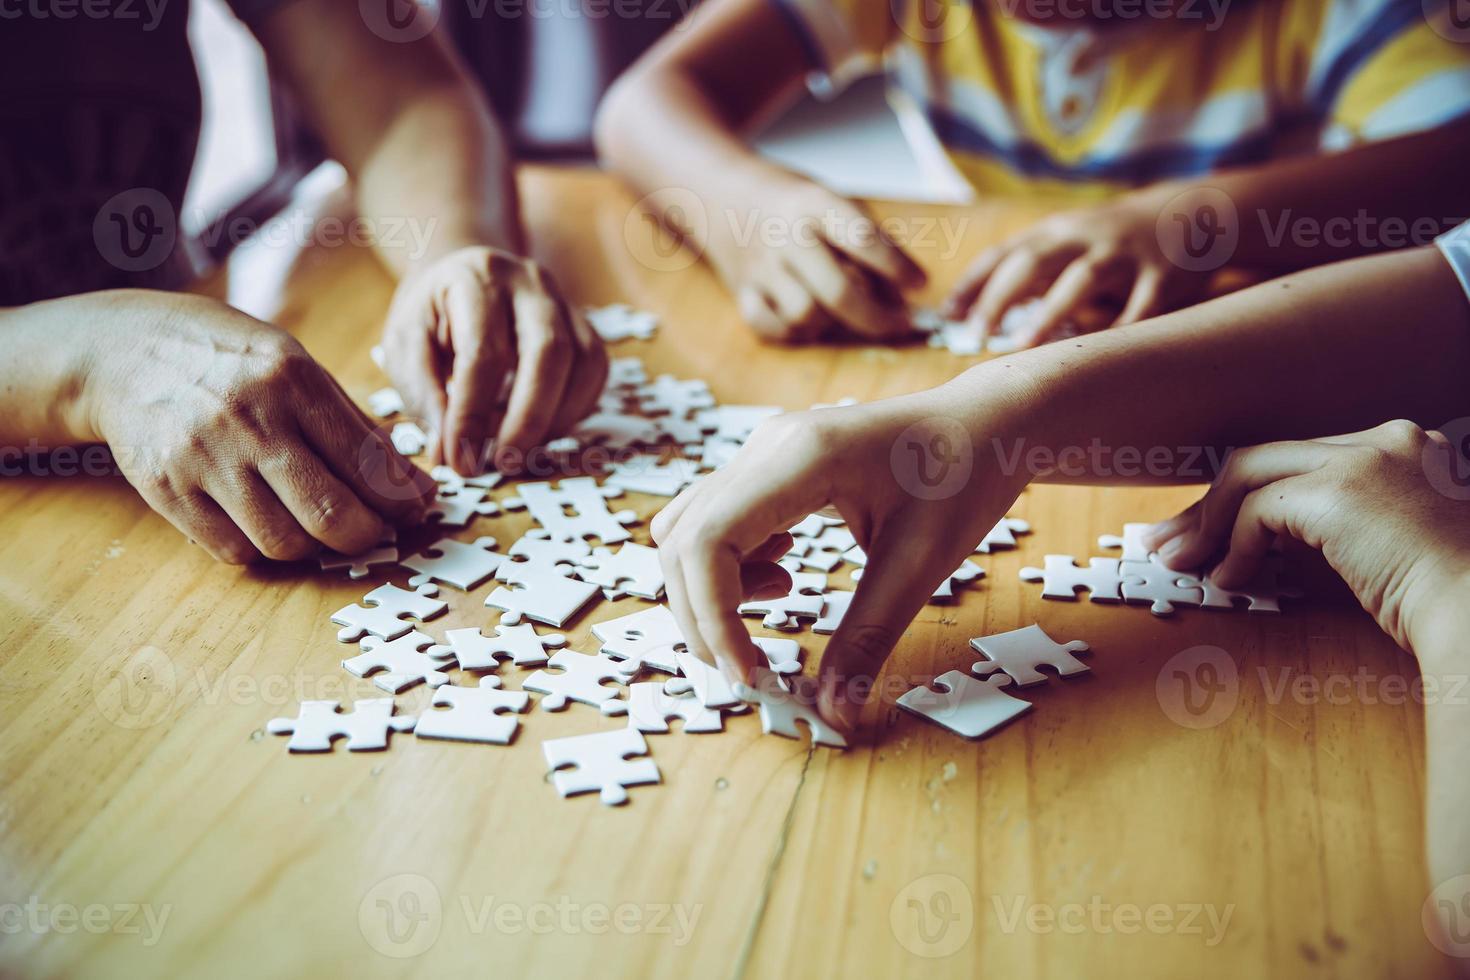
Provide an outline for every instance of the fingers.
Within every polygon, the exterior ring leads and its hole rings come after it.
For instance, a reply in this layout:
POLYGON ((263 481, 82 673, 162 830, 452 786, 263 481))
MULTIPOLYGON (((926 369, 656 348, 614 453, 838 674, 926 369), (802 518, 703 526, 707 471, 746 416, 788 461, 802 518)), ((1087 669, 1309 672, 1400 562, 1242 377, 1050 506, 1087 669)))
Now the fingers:
POLYGON ((608 355, 601 339, 582 314, 562 302, 560 306, 563 318, 570 326, 577 350, 560 408, 552 424, 550 435, 555 436, 567 432, 576 423, 594 411, 605 388, 610 368, 608 355))
POLYGON ((501 426, 500 396, 504 376, 516 366, 511 346, 507 304, 497 291, 487 291, 486 283, 476 275, 460 274, 448 284, 444 299, 453 369, 448 379, 443 434, 446 462, 463 475, 474 475, 485 470, 490 439, 501 426))
POLYGON ((900 306, 880 301, 861 269, 846 261, 838 254, 824 248, 805 248, 788 254, 786 267, 797 282, 801 284, 831 318, 859 335, 881 339, 903 336, 912 331, 907 312, 900 306))
POLYGON ((1333 446, 1318 441, 1274 443, 1233 452, 1203 499, 1186 513, 1193 517, 1168 523, 1150 536, 1149 544, 1158 543, 1160 560, 1172 569, 1189 570, 1200 568, 1225 549, 1244 499, 1254 491, 1280 480, 1316 470, 1327 463, 1335 452, 1333 446))
POLYGON ((1280 480, 1247 494, 1242 502, 1230 532, 1229 543, 1225 556, 1213 572, 1214 581, 1223 588, 1229 589, 1246 587, 1254 578, 1263 560, 1281 534, 1288 533, 1294 517, 1311 504, 1303 497, 1317 493, 1319 482, 1303 475, 1280 480))
POLYGON ((1048 342, 1082 308, 1097 295, 1104 284, 1103 264, 1094 256, 1090 254, 1075 260, 1065 268, 1046 294, 1028 333, 1017 339, 1023 349, 1048 342))
POLYGON ((804 343, 817 340, 832 325, 832 320, 821 307, 812 291, 790 271, 783 267, 769 277, 765 284, 768 307, 775 317, 780 340, 795 343, 804 343))
POLYGON ((854 234, 841 236, 842 241, 833 243, 833 247, 858 264, 864 270, 901 289, 917 288, 925 284, 927 277, 922 268, 875 222, 859 209, 853 208, 848 218, 849 227, 854 228, 854 234))
POLYGON ((1044 283, 1055 269, 1059 269, 1077 254, 1077 250, 1042 252, 1029 247, 1012 251, 1000 264, 985 285, 972 312, 972 318, 978 319, 988 335, 997 332, 1005 313, 1012 305, 1040 292, 1044 283))
POLYGON ((303 530, 317 541, 336 551, 346 554, 358 554, 368 550, 381 541, 385 529, 383 521, 369 508, 313 454, 301 447, 292 447, 257 463, 258 472, 267 485, 303 530))
POLYGON ((945 315, 952 319, 961 318, 972 312, 973 305, 991 276, 1008 253, 1008 248, 1003 245, 986 248, 972 263, 947 300, 945 306, 945 315))
POLYGON ((901 525, 883 527, 868 550, 867 572, 858 584, 850 606, 822 657, 819 680, 819 708, 824 718, 847 734, 857 730, 861 709, 870 696, 883 667, 906 627, 930 596, 936 583, 924 565, 933 559, 931 554, 902 543, 913 539, 901 525))
MULTIPOLYGON (((393 523, 416 523, 434 499, 436 487, 432 479, 395 449, 384 433, 372 427, 331 378, 322 371, 323 382, 314 400, 297 411, 298 430, 316 456, 357 500, 368 506, 381 517, 393 523)), ((256 461, 259 466, 267 455, 261 453, 256 461)))
POLYGON ((1148 319, 1163 312, 1163 290, 1165 282, 1165 274, 1158 266, 1145 265, 1140 268, 1127 301, 1117 321, 1117 325, 1125 325, 1148 319))
MULTIPOLYGON (((778 548, 790 548, 782 533, 793 521, 822 505, 823 481, 815 480, 801 466, 771 467, 753 458, 748 468, 733 462, 684 493, 682 510, 656 521, 654 530, 664 568, 670 604, 692 653, 720 666, 730 679, 750 682, 750 669, 760 657, 735 609, 746 596, 742 566, 757 566, 778 548)), ((782 445, 777 437, 770 444, 782 445)))
POLYGON ((435 342, 433 325, 422 321, 427 314, 423 309, 402 309, 408 302, 396 299, 389 315, 390 326, 384 337, 384 345, 389 351, 388 372, 401 393, 410 412, 423 420, 433 436, 438 438, 444 431, 444 417, 447 400, 445 392, 449 363, 441 354, 435 342), (414 325, 399 326, 401 317, 412 317, 414 325))
POLYGON ((259 553, 269 559, 281 561, 298 561, 319 553, 321 547, 300 525, 261 477, 254 471, 242 468, 226 473, 216 471, 206 475, 203 489, 247 537, 259 553))
POLYGON ((181 496, 157 499, 144 492, 144 497, 153 509, 161 515, 190 540, 202 547, 216 560, 228 564, 243 565, 259 560, 261 555, 249 539, 217 504, 202 492, 194 491, 181 496))

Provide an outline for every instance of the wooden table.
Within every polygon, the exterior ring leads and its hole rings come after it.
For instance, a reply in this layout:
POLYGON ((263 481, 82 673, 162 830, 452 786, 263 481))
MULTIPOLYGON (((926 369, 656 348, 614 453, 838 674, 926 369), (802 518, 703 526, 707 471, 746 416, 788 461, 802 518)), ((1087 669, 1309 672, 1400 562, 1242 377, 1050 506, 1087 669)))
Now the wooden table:
MULTIPOLYGON (((307 698, 371 697, 377 689, 344 673, 329 615, 371 585, 295 566, 242 570, 216 565, 185 541, 117 479, 16 477, 0 481, 0 903, 0 971, 156 976, 409 975, 744 977, 797 976, 1431 976, 1446 968, 1422 932, 1422 712, 1391 689, 1413 666, 1344 595, 1329 591, 1276 617, 1188 610, 1162 621, 1141 608, 1047 602, 1017 572, 1049 552, 1094 555, 1097 534, 1168 514, 1199 491, 1033 487, 1013 511, 1036 528, 1019 550, 979 557, 989 576, 956 606, 926 606, 889 668, 925 676, 970 663, 966 639, 1038 622, 1056 637, 1089 640, 1093 673, 1031 688, 1029 716, 975 745, 891 707, 880 712, 876 745, 839 754, 761 733, 754 716, 732 717, 725 734, 649 736, 664 784, 633 789, 626 808, 558 796, 547 782, 541 740, 621 725, 577 704, 559 715, 531 709, 512 748, 395 738, 387 753, 293 756, 263 726, 307 698), (1202 644, 1223 649, 1239 671, 1202 728, 1185 727, 1175 655, 1202 644), (1302 683, 1368 675, 1368 696, 1302 683)), ((965 363, 941 351, 857 347, 786 350, 758 345, 708 271, 655 248, 627 193, 595 172, 536 169, 524 173, 528 218, 538 253, 577 302, 623 301, 661 314, 657 340, 619 345, 654 370, 707 379, 721 402, 805 406, 846 396, 874 400, 941 382, 965 363)), ((361 398, 384 381, 367 358, 391 285, 369 254, 343 246, 302 256, 279 318, 361 398)), ((939 294, 977 248, 1031 221, 1044 206, 998 203, 960 215, 922 207, 880 208, 907 217, 939 294), (945 248, 941 222, 962 233, 961 246, 945 248)), ((482 585, 429 630, 490 623, 482 585)), ((644 606, 630 599, 586 615, 569 631, 574 649, 595 650, 589 623, 644 606)), ((507 544, 528 525, 514 516, 482 520, 460 537, 491 533, 507 544)), ((399 697, 401 714, 421 710, 423 689, 399 697)), ((798 636, 814 662, 824 641, 806 630, 798 636)), ((645 517, 659 500, 633 497, 645 517)))

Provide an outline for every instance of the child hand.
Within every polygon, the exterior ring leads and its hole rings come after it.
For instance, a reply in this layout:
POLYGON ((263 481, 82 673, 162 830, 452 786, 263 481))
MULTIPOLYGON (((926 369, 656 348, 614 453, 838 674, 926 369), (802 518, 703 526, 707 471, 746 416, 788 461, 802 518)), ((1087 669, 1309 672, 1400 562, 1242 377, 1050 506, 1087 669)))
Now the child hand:
POLYGON ((1460 455, 1439 432, 1426 432, 1409 421, 1393 421, 1364 432, 1309 441, 1273 443, 1233 452, 1205 497, 1178 516, 1155 526, 1145 541, 1171 569, 1192 569, 1225 552, 1214 574, 1224 588, 1245 585, 1278 535, 1293 538, 1321 551, 1379 625, 1407 650, 1420 648, 1433 620, 1447 607, 1464 604, 1462 578, 1470 568, 1470 508, 1460 455))
POLYGON ((868 339, 890 340, 913 332, 902 290, 924 284, 925 274, 860 206, 802 178, 765 195, 765 208, 738 204, 718 209, 710 216, 706 254, 720 277, 736 298, 742 316, 762 337, 781 342, 811 342, 836 327, 868 339))
POLYGON ((969 318, 982 338, 994 335, 1009 307, 1036 296, 1045 296, 1030 330, 1016 339, 1022 348, 1046 343, 1088 306, 1105 297, 1128 297, 1116 320, 1092 328, 1133 323, 1200 301, 1204 296, 1213 273, 1188 271, 1172 262, 1163 251, 1155 228, 1161 209, 1177 190, 1158 188, 1125 196, 1115 203, 1057 214, 1042 220, 1007 241, 980 253, 947 301, 946 314, 954 319, 969 318))
MULTIPOLYGON (((735 607, 749 597, 787 594, 792 585, 788 573, 775 563, 791 544, 787 529, 811 513, 828 508, 842 516, 869 558, 855 597, 821 661, 819 707, 823 717, 843 731, 854 731, 860 710, 893 647, 940 580, 953 572, 1014 500, 1026 482, 1025 474, 1002 474, 998 465, 987 466, 961 419, 976 412, 975 402, 942 389, 850 408, 832 408, 778 416, 764 422, 730 463, 684 492, 656 517, 651 528, 664 567, 669 603, 692 652, 736 679, 747 680, 751 666, 763 661, 735 607)), ((981 406, 988 432, 1007 431, 989 426, 1004 415, 981 406)))

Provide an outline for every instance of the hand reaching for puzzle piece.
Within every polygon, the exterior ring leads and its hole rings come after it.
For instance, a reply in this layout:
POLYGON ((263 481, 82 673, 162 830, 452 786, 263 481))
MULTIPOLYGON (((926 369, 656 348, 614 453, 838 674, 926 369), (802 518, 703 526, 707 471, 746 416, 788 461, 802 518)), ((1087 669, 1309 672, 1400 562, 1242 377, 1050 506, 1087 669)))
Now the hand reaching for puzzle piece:
POLYGON ((1012 400, 996 390, 979 399, 961 384, 871 404, 780 415, 763 421, 728 464, 685 491, 655 518, 652 529, 664 567, 668 600, 692 653, 706 662, 717 662, 732 681, 748 682, 765 655, 753 645, 736 611, 748 597, 786 596, 792 591, 792 575, 777 563, 791 546, 787 529, 805 516, 829 508, 842 515, 864 554, 871 572, 862 579, 822 659, 819 708, 824 719, 841 730, 852 732, 878 672, 904 629, 942 580, 954 573, 993 529, 1025 484, 1026 473, 1006 473, 975 447, 977 440, 961 420, 976 419, 973 428, 1002 438, 1009 433, 1012 400))

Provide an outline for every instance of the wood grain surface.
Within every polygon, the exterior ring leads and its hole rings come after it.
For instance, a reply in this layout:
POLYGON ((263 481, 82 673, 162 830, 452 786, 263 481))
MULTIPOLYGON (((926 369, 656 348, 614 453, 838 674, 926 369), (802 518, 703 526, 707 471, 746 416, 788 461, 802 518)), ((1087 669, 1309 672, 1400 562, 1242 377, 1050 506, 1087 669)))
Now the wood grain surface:
MULTIPOLYGON (((989 574, 953 605, 925 607, 888 668, 916 682, 971 662, 967 639, 1039 622, 1056 638, 1088 640, 1092 673, 1027 689, 1031 712, 976 744, 888 706, 873 710, 873 741, 842 754, 761 733, 755 716, 730 717, 724 735, 648 735, 663 785, 632 788, 627 807, 559 797, 546 779, 542 740, 622 725, 580 704, 554 714, 532 707, 510 748, 395 738, 388 752, 293 756, 263 725, 308 698, 363 698, 380 692, 345 672, 329 615, 393 573, 355 582, 299 565, 240 569, 216 565, 149 510, 120 478, 20 475, 0 482, 0 972, 16 975, 134 976, 863 977, 997 976, 1428 977, 1446 969, 1422 930, 1422 710, 1395 690, 1416 668, 1329 582, 1279 617, 1187 609, 1164 621, 1141 607, 1045 601, 1017 572, 1046 553, 1097 554, 1096 535, 1169 514, 1200 490, 1032 487, 1013 510, 1036 529, 1017 550, 976 558, 989 574), (1344 698, 1332 679, 1368 676, 1344 698)), ((881 398, 941 382, 967 363, 939 350, 845 346, 788 350, 757 344, 710 273, 657 239, 624 190, 594 171, 530 167, 521 175, 535 252, 577 303, 627 302, 663 317, 656 340, 617 345, 655 371, 706 379, 721 402, 803 407, 844 397, 881 398)), ((342 246, 299 256, 278 318, 361 399, 386 381, 368 359, 392 286, 370 253, 342 246)), ((1046 202, 997 202, 963 212, 889 205, 941 296, 974 251, 1047 212, 1046 202)), ((452 609, 427 631, 493 623, 484 586, 467 595, 445 590, 452 609)), ((648 605, 632 598, 598 607, 567 630, 575 650, 596 650, 590 623, 648 605)), ((505 546, 530 525, 523 513, 479 520, 457 537, 493 534, 505 546)), ((632 495, 642 542, 659 499, 632 495)), ((417 713, 428 701, 423 688, 399 696, 400 713, 417 713)), ((811 669, 826 639, 800 632, 811 669)))

